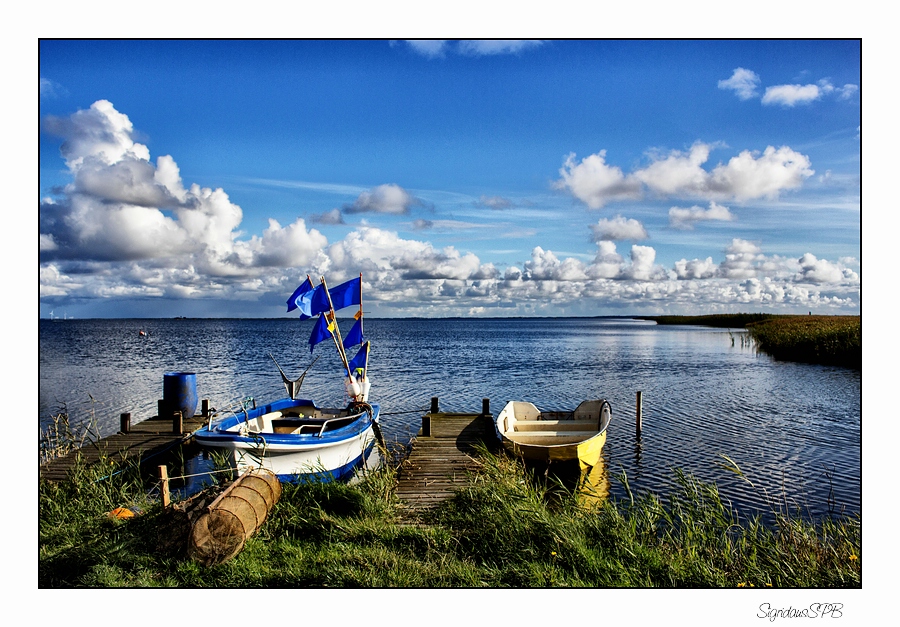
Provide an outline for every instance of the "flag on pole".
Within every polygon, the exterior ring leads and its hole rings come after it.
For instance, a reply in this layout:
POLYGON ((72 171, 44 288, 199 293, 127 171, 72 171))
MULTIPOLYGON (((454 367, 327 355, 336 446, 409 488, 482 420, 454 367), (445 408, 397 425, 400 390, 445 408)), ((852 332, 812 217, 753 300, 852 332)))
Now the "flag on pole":
POLYGON ((298 287, 287 301, 287 311, 289 312, 299 308, 300 312, 300 319, 309 319, 318 312, 312 312, 312 301, 317 290, 321 291, 319 287, 314 287, 310 278, 307 276, 307 280, 298 287))
POLYGON ((328 322, 325 315, 319 315, 309 339, 310 350, 311 354, 315 345, 332 337, 334 322, 328 322))
MULTIPOLYGON (((361 278, 357 277, 328 290, 335 311, 353 305, 357 305, 361 304, 361 278)), ((314 309, 316 304, 314 300, 314 309)))
POLYGON ((362 333, 362 327, 361 320, 357 319, 348 334, 343 340, 343 345, 345 350, 350 347, 360 344, 364 341, 362 333))
POLYGON ((367 340, 360 348, 356 355, 349 363, 349 369, 351 373, 355 372, 358 369, 366 370, 370 343, 367 340))

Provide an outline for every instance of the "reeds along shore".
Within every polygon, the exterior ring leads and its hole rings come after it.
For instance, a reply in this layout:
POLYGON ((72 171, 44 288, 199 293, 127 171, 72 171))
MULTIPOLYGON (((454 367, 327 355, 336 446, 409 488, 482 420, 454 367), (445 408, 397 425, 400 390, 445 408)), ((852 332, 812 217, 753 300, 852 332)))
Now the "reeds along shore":
POLYGON ((39 484, 39 584, 40 588, 105 587, 205 587, 234 588, 393 587, 402 588, 555 587, 706 588, 711 587, 836 588, 861 586, 861 519, 854 517, 809 522, 791 512, 777 511, 775 526, 738 517, 716 487, 677 472, 675 486, 666 497, 633 495, 624 476, 617 478, 627 494, 621 501, 608 497, 589 506, 574 491, 531 474, 514 458, 479 452, 484 465, 471 482, 433 512, 424 525, 401 525, 395 494, 396 467, 388 464, 356 485, 329 484, 285 485, 280 499, 259 530, 231 561, 208 568, 187 557, 183 540, 172 532, 171 512, 152 497, 135 467, 115 473, 102 465, 85 469, 70 482, 39 484), (124 506, 140 513, 130 519, 111 518, 108 513, 124 506))
POLYGON ((760 351, 780 360, 831 365, 860 369, 862 360, 861 347, 861 316, 848 316, 745 314, 740 313, 699 316, 663 316, 642 318, 655 321, 661 325, 685 324, 709 326, 721 328, 746 328, 760 351))

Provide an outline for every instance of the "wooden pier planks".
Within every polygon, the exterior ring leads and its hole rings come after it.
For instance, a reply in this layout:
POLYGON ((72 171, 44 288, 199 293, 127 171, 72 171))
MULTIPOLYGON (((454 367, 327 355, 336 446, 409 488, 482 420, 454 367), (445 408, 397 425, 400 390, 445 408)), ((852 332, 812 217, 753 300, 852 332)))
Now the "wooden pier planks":
POLYGON ((485 443, 491 446, 496 440, 491 414, 481 414, 434 412, 423 416, 423 428, 413 442, 411 452, 401 465, 395 492, 403 504, 404 513, 414 518, 451 497, 455 491, 468 483, 470 473, 477 470, 481 465, 477 457, 477 443, 485 443))
POLYGON ((39 478, 52 481, 65 480, 74 467, 79 455, 87 465, 95 463, 103 457, 116 461, 140 459, 144 462, 153 456, 173 448, 190 437, 191 433, 205 424, 206 420, 202 415, 198 415, 183 421, 180 432, 175 432, 172 418, 161 418, 157 416, 130 426, 128 433, 118 433, 87 444, 63 457, 51 460, 39 467, 39 478))

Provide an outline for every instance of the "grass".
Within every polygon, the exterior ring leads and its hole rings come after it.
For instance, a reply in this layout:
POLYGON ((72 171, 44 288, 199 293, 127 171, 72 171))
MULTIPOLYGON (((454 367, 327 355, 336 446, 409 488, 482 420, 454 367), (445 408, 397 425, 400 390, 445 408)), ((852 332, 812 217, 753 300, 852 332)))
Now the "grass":
POLYGON ((714 487, 677 471, 678 489, 665 498, 652 495, 636 497, 626 488, 627 498, 588 508, 569 487, 534 478, 519 462, 482 451, 485 467, 479 476, 436 511, 425 526, 403 524, 393 489, 396 471, 388 465, 356 485, 339 484, 284 485, 283 495, 259 530, 234 559, 207 569, 186 557, 182 537, 174 531, 172 514, 151 497, 136 468, 114 474, 109 467, 80 468, 73 482, 39 484, 39 586, 43 588, 99 587, 382 588, 582 587, 681 588, 736 587, 861 587, 861 520, 829 519, 812 523, 779 511, 775 527, 766 527, 757 519, 742 522, 714 487), (121 521, 106 514, 120 505, 141 508, 142 515, 121 521))
POLYGON ((700 325, 724 328, 747 328, 758 349, 780 360, 831 365, 860 369, 862 361, 861 342, 861 316, 833 316, 750 314, 739 313, 701 316, 662 316, 645 318, 667 325, 677 324, 700 325))
POLYGON ((861 368, 861 316, 780 316, 774 318, 749 324, 747 328, 759 349, 778 359, 861 368))

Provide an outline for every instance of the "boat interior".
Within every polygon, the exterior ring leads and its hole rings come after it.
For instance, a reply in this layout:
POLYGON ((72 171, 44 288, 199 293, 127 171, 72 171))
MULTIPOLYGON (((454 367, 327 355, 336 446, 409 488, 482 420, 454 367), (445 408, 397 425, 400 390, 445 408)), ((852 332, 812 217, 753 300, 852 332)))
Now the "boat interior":
POLYGON ((269 412, 256 417, 241 421, 227 430, 235 431, 245 434, 255 434, 266 433, 304 435, 322 435, 324 432, 342 428, 360 418, 360 412, 350 412, 346 409, 322 409, 311 405, 290 407, 282 410, 269 412))
POLYGON ((542 445, 575 443, 594 436, 605 429, 610 419, 609 404, 601 400, 583 401, 573 412, 542 412, 533 404, 525 402, 514 402, 513 412, 505 412, 502 422, 503 434, 516 443, 542 445))

